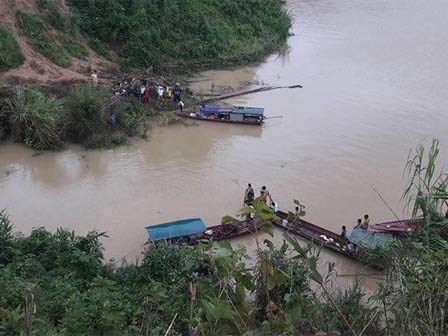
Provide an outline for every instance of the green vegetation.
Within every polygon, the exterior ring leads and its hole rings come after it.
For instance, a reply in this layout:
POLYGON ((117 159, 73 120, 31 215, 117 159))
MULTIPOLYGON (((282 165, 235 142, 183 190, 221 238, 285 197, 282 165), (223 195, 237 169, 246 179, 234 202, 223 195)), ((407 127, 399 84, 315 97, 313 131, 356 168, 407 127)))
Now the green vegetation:
POLYGON ((41 92, 37 90, 28 90, 19 87, 14 93, 14 95, 6 100, 6 110, 9 115, 10 128, 15 139, 24 143, 36 149, 57 149, 61 147, 62 143, 60 137, 60 127, 62 107, 62 103, 53 97, 47 97, 41 92))
POLYGON ((80 59, 84 59, 88 56, 88 52, 86 47, 82 44, 78 42, 66 37, 59 37, 62 42, 62 44, 66 51, 73 57, 80 59))
POLYGON ((163 64, 172 62, 209 61, 213 59, 213 63, 254 61, 283 44, 286 40, 290 24, 290 20, 280 0, 253 0, 249 1, 217 0, 177 0, 168 2, 147 0, 134 1, 122 0, 105 1, 71 0, 70 4, 79 25, 85 33, 92 38, 91 45, 96 50, 104 50, 103 45, 112 43, 120 45, 121 64, 127 67, 144 67, 153 66, 157 69, 163 64))
POLYGON ((39 16, 21 11, 17 11, 16 15, 20 29, 26 36, 30 45, 38 52, 56 64, 63 67, 69 67, 71 63, 70 58, 68 54, 58 41, 56 37, 51 33, 43 20, 39 16))
MULTIPOLYGON (((445 335, 447 330, 448 287, 447 274, 448 244, 446 230, 448 220, 444 214, 448 197, 446 173, 436 174, 435 163, 438 153, 438 144, 435 140, 426 161, 424 147, 419 147, 416 156, 407 163, 412 180, 404 195, 414 210, 415 215, 426 223, 411 239, 399 241, 390 251, 385 280, 370 298, 366 299, 359 282, 355 282, 352 288, 340 290, 332 283, 335 273, 333 264, 329 264, 325 275, 318 271, 319 252, 313 244, 303 246, 286 234, 284 243, 278 249, 266 238, 263 245, 255 237, 257 247, 254 259, 248 264, 245 249, 232 247, 229 242, 183 247, 161 243, 153 245, 146 251, 141 264, 115 268, 113 264, 104 264, 100 239, 106 234, 94 231, 85 236, 78 236, 67 230, 61 229, 51 233, 42 228, 34 229, 29 236, 14 235, 11 221, 3 210, 0 215, 0 331, 12 336, 23 332, 24 320, 24 290, 28 289, 34 292, 35 312, 33 330, 36 335, 164 335, 169 330, 169 335, 315 335, 318 331, 324 335, 370 336, 385 335, 413 336, 422 335, 445 335), (313 282, 319 290, 311 290, 313 282)), ((244 208, 239 214, 244 217, 249 212, 255 212, 260 224, 259 231, 269 232, 269 221, 276 217, 265 204, 255 202, 254 209, 244 208)), ((234 220, 227 216, 223 222, 234 220)))
POLYGON ((0 26, 0 71, 6 70, 20 66, 26 60, 17 42, 9 30, 4 27, 0 26))
POLYGON ((111 104, 110 87, 100 86, 94 89, 91 84, 80 84, 72 87, 64 98, 57 98, 50 94, 45 94, 37 88, 25 88, 21 87, 9 88, 4 93, 0 92, 0 141, 10 136, 17 142, 21 142, 35 149, 42 150, 57 150, 63 148, 65 142, 78 143, 89 149, 100 148, 107 148, 126 143, 127 137, 138 136, 146 138, 147 132, 151 125, 165 125, 173 123, 179 120, 173 113, 165 110, 175 108, 174 104, 165 102, 166 106, 160 106, 156 100, 146 105, 141 104, 137 98, 128 97, 119 102, 116 106, 111 104), (116 127, 111 127, 110 116, 112 112, 116 115, 116 127))

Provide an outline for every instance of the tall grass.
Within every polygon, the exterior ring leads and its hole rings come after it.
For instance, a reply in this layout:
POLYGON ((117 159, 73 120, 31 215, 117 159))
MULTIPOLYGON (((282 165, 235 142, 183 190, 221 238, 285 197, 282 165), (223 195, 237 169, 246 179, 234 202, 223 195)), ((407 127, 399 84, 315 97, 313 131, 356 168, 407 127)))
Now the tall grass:
POLYGON ((4 111, 9 114, 9 120, 12 133, 16 141, 24 142, 35 149, 44 150, 53 150, 61 148, 63 144, 61 137, 62 128, 61 125, 61 119, 63 108, 61 101, 51 96, 45 96, 41 91, 34 89, 26 89, 22 87, 17 87, 14 92, 12 97, 6 99, 4 111))

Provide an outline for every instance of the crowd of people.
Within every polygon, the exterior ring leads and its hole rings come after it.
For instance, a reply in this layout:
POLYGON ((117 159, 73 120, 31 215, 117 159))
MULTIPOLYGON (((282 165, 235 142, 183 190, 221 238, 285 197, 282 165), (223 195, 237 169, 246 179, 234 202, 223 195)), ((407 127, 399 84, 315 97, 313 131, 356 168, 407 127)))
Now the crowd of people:
MULTIPOLYGON (((151 83, 146 80, 140 80, 141 84, 137 87, 129 85, 132 81, 125 79, 119 83, 119 87, 114 94, 130 96, 132 95, 137 96, 142 103, 147 104, 152 100, 158 101, 162 105, 166 102, 172 102, 177 105, 182 113, 185 105, 182 99, 182 95, 183 91, 180 86, 180 83, 176 83, 174 87, 167 85, 163 85, 156 82, 151 83)), ((97 87, 99 79, 97 70, 92 70, 90 77, 94 90, 97 87)), ((192 92, 187 88, 186 92, 191 94, 192 92)))
POLYGON ((165 86, 158 83, 152 85, 148 82, 144 81, 141 85, 139 89, 139 98, 141 102, 145 104, 149 103, 151 99, 157 100, 161 104, 165 101, 171 101, 175 104, 177 104, 180 110, 183 111, 184 104, 181 98, 182 90, 178 82, 173 88, 169 86, 165 86))
POLYGON ((157 83, 153 85, 145 81, 140 87, 140 100, 144 103, 148 103, 152 99, 156 99, 160 101, 164 99, 169 100, 173 100, 174 103, 179 103, 181 100, 181 95, 182 91, 178 82, 174 88, 172 88, 169 86, 164 86, 157 83))

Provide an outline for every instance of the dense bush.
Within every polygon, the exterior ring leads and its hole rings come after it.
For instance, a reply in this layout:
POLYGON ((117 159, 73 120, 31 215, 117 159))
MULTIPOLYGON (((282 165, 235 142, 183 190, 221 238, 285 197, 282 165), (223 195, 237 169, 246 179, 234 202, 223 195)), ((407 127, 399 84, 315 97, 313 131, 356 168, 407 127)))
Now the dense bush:
POLYGON ((252 0, 248 1, 220 0, 187 0, 163 1, 141 0, 136 1, 120 0, 107 1, 71 0, 70 3, 81 27, 86 34, 99 42, 121 44, 122 65, 129 67, 159 66, 164 63, 171 62, 215 59, 217 63, 227 60, 242 61, 252 61, 285 42, 290 25, 290 19, 282 7, 282 0, 252 0))
POLYGON ((92 85, 86 84, 74 86, 66 104, 68 109, 67 126, 67 134, 72 141, 78 143, 83 143, 89 140, 92 136, 105 133, 110 128, 107 123, 107 116, 106 111, 104 108, 108 92, 106 88, 98 87, 98 89, 93 88, 92 85))
POLYGON ((17 67, 21 65, 26 60, 17 42, 9 30, 2 26, 0 26, 0 71, 9 69, 17 67))
POLYGON ((61 148, 62 144, 60 133, 61 133, 61 127, 63 107, 62 102, 51 96, 45 96, 41 91, 34 89, 26 89, 19 86, 13 94, 13 96, 7 99, 2 109, 2 113, 7 114, 11 130, 15 139, 19 141, 23 142, 36 149, 43 150, 52 150, 61 148))
POLYGON ((94 89, 90 83, 73 86, 71 90, 65 98, 58 98, 34 88, 17 87, 0 99, 0 141, 10 135, 15 141, 24 143, 32 148, 40 150, 54 150, 62 148, 65 142, 79 143, 88 148, 107 148, 126 143, 128 136, 146 136, 147 122, 151 124, 151 119, 145 119, 154 115, 154 107, 150 105, 143 105, 134 99, 126 99, 115 108, 116 119, 117 123, 115 128, 109 123, 110 109, 107 105, 109 94, 109 88, 100 86, 94 89))

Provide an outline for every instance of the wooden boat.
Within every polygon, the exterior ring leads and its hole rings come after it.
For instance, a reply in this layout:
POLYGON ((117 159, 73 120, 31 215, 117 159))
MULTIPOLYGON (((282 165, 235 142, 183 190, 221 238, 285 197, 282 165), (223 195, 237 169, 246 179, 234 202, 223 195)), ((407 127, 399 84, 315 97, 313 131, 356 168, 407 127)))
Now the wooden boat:
MULTIPOLYGON (((300 219, 290 219, 286 213, 279 211, 275 214, 282 220, 273 222, 273 224, 293 234, 314 242, 323 247, 352 259, 359 260, 360 255, 368 250, 387 243, 396 238, 402 238, 412 233, 417 228, 420 223, 416 221, 408 220, 382 223, 371 225, 375 230, 354 229, 348 239, 344 239, 338 234, 316 225, 300 219)), ((380 268, 382 265, 373 265, 380 268)))
POLYGON ((197 120, 228 123, 252 125, 262 125, 265 118, 263 108, 237 106, 204 105, 199 108, 199 112, 193 112, 189 111, 179 112, 175 113, 179 116, 186 118, 197 120))
POLYGON ((403 220, 401 221, 395 221, 376 224, 371 225, 370 228, 371 231, 383 233, 390 233, 395 236, 408 235, 413 233, 422 222, 415 220, 403 220))
POLYGON ((250 221, 238 223, 230 223, 222 225, 218 225, 207 228, 200 218, 192 218, 145 227, 148 237, 152 241, 166 241, 180 245, 193 245, 207 242, 212 239, 215 241, 223 240, 256 233, 256 225, 254 221, 250 221))
POLYGON ((276 212, 276 214, 282 221, 274 221, 273 224, 293 234, 304 238, 335 252, 346 256, 353 259, 357 259, 357 254, 358 256, 356 245, 351 248, 347 245, 347 241, 338 234, 321 227, 308 222, 302 219, 298 219, 288 220, 288 214, 281 211, 276 212))

